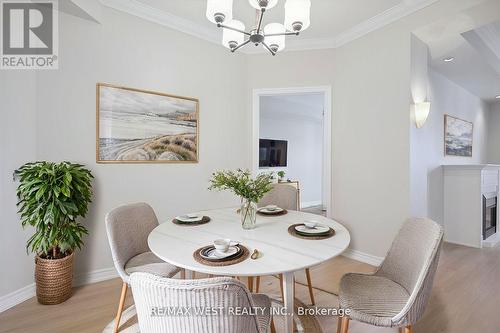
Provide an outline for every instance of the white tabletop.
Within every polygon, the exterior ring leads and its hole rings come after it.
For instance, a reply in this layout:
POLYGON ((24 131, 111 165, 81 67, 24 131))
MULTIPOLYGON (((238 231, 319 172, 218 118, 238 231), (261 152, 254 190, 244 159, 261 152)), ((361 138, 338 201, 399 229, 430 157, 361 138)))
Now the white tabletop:
POLYGON ((211 222, 202 225, 190 226, 176 225, 169 220, 161 224, 151 232, 148 238, 148 243, 151 251, 160 258, 169 263, 188 270, 216 275, 241 276, 262 276, 296 271, 317 265, 341 254, 348 246, 350 242, 350 235, 346 228, 333 220, 321 216, 303 212, 291 211, 284 215, 278 216, 257 216, 257 228, 250 230, 245 230, 241 228, 240 216, 236 212, 236 207, 196 212, 211 217, 211 222), (234 241, 238 241, 249 249, 251 254, 255 248, 263 255, 257 260, 248 259, 238 264, 220 267, 208 266, 198 263, 193 257, 193 252, 201 247, 212 244, 214 239, 229 238, 234 241), (331 226, 335 231, 335 236, 322 240, 308 240, 295 237, 289 234, 287 230, 290 224, 303 222, 307 220, 315 220, 323 224, 331 226))

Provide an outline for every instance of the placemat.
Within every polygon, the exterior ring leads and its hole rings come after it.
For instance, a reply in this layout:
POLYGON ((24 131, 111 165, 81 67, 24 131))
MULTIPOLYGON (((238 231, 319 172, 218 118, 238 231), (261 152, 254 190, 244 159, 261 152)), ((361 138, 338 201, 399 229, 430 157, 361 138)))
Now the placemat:
POLYGON ((320 236, 305 236, 301 235, 296 232, 295 227, 301 225, 305 225, 302 223, 298 223, 300 224, 294 224, 290 226, 289 226, 288 230, 289 234, 295 237, 303 239, 312 240, 318 240, 327 239, 333 237, 335 234, 335 230, 330 227, 330 230, 328 234, 320 236))
POLYGON ((185 226, 201 225, 210 222, 211 218, 207 216, 203 216, 201 220, 196 222, 186 222, 180 221, 174 218, 172 221, 175 224, 185 226))
POLYGON ((259 215, 266 216, 271 216, 269 217, 276 216, 281 216, 286 214, 289 212, 285 209, 282 210, 282 211, 275 213, 268 213, 262 212, 258 210, 257 212, 259 215))
POLYGON ((200 248, 195 251, 194 250, 193 256, 196 261, 202 264, 209 266, 227 266, 239 263, 247 259, 250 255, 250 251, 244 246, 240 244, 238 246, 242 249, 243 253, 242 255, 236 258, 224 261, 211 261, 207 260, 200 255, 200 252, 208 247, 212 246, 211 245, 200 248))

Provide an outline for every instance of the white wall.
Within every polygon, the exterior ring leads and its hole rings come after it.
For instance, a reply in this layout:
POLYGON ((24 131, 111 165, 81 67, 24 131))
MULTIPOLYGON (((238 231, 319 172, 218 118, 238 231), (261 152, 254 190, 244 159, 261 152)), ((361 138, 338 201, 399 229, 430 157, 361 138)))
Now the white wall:
POLYGON ((428 51, 426 45, 413 36, 412 45, 412 96, 415 102, 421 102, 427 98, 431 103, 431 108, 429 116, 423 128, 417 129, 412 122, 410 131, 411 143, 411 215, 428 217, 442 223, 443 219, 443 173, 441 165, 448 164, 478 164, 487 162, 487 146, 489 107, 482 100, 428 67, 428 51), (472 158, 444 156, 444 117, 445 113, 474 123, 473 154, 472 158))
MULTIPOLYGON (((428 186, 427 181, 421 181, 427 178, 428 169, 425 166, 427 162, 422 162, 420 159, 421 152, 419 148, 425 151, 425 145, 419 137, 419 130, 414 126, 415 117, 413 108, 411 108, 410 141, 410 183, 411 189, 410 193, 411 211, 411 216, 427 216, 428 190, 428 186)), ((430 93, 429 62, 430 64, 429 50, 426 44, 412 34, 411 45, 411 82, 410 80, 411 104, 429 101, 430 93)), ((425 131, 429 128, 429 124, 420 130, 425 131)), ((435 156, 434 159, 439 159, 435 156)))
MULTIPOLYGON (((447 15, 453 15, 478 2, 466 0, 441 0, 428 7, 389 25, 333 50, 316 50, 284 53, 272 58, 266 55, 248 57, 248 83, 250 89, 331 85, 333 89, 332 120, 332 217, 345 224, 351 233, 351 248, 375 256, 384 256, 400 226, 411 215, 410 202, 410 88, 411 31, 435 21, 447 15)), ((248 102, 251 111, 251 96, 249 91, 248 102)))
POLYGON ((323 139, 322 111, 324 100, 323 95, 304 95, 302 104, 296 102, 296 99, 290 100, 285 96, 277 98, 273 96, 261 96, 260 101, 260 138, 284 140, 288 141, 288 164, 286 168, 282 168, 286 173, 285 178, 300 181, 301 193, 301 206, 304 207, 322 204, 322 171, 323 139), (309 101, 316 104, 316 107, 310 107, 309 101), (310 111, 309 115, 305 110, 310 111))
POLYGON ((244 97, 245 58, 235 56, 218 46, 137 18, 109 9, 104 9, 100 25, 65 15, 61 15, 60 42, 60 70, 40 74, 40 86, 38 92, 39 110, 38 133, 38 150, 40 159, 57 160, 65 159, 82 163, 88 166, 95 176, 94 189, 94 202, 85 223, 91 231, 84 248, 77 256, 77 273, 90 271, 113 266, 104 226, 104 217, 107 212, 123 203, 141 201, 151 203, 161 221, 180 213, 215 207, 228 206, 238 202, 231 194, 216 194, 207 190, 211 173, 218 169, 227 168, 249 167, 248 149, 245 130, 247 126, 241 104, 244 97), (132 164, 95 164, 95 82, 104 82, 198 98, 200 102, 200 129, 199 164, 132 164))
MULTIPOLYGON (((409 133, 410 32, 418 27, 459 11, 477 0, 441 0, 422 10, 336 49, 317 51, 288 52, 276 56, 231 54, 221 47, 125 14, 106 9, 102 12, 102 25, 61 14, 60 21, 60 70, 37 73, 37 98, 24 97, 7 105, 28 105, 19 120, 11 123, 7 140, 16 142, 22 133, 22 143, 9 150, 15 153, 21 147, 23 154, 8 162, 7 175, 22 162, 34 159, 69 160, 86 164, 96 176, 94 202, 84 223, 90 230, 84 250, 77 254, 77 274, 110 267, 112 263, 104 227, 104 214, 119 204, 138 200, 150 202, 162 220, 178 212, 230 205, 238 202, 231 195, 210 193, 205 189, 211 172, 221 168, 251 167, 251 90, 257 88, 333 85, 332 141, 333 167, 332 187, 333 216, 351 230, 353 249, 377 256, 384 255, 401 224, 410 215, 409 133), (200 98, 200 163, 189 165, 95 165, 95 83, 99 81, 200 98), (34 100, 38 119, 33 116, 34 100), (38 140, 35 150, 30 143, 38 140)), ((12 224, 1 250, 20 255, 6 259, 10 272, 6 275, 2 268, 2 295, 32 281, 32 258, 23 254, 26 235, 12 224)), ((10 187, 2 204, 8 205, 7 221, 16 220, 12 198, 13 190, 2 168, 2 193, 5 185, 10 187)), ((2 92, 9 93, 3 86, 16 86, 3 71, 0 77, 2 92)), ((25 75, 17 71, 11 74, 17 79, 25 75)), ((7 146, 2 138, 2 149, 7 146)))
POLYGON ((37 117, 36 108, 36 74, 32 71, 0 71, 0 113, 2 117, 0 124, 0 217, 1 224, 0 233, 0 273, 1 277, 0 290, 0 296, 21 288, 33 282, 33 259, 26 254, 25 244, 31 234, 30 227, 23 231, 17 212, 16 204, 17 200, 16 195, 17 182, 13 182, 13 171, 23 164, 36 159, 36 121, 37 117))
POLYGON ((9 127, 5 140, 10 142, 2 161, 2 202, 8 212, 5 216, 2 205, 2 220, 9 224, 9 229, 1 231, 3 254, 6 243, 10 254, 2 256, 2 276, 0 296, 33 282, 32 270, 33 266, 32 255, 26 256, 24 238, 17 221, 11 171, 25 161, 39 159, 55 161, 68 160, 85 164, 95 176, 94 197, 88 216, 83 222, 89 229, 90 235, 86 238, 83 250, 77 253, 76 275, 113 266, 104 225, 104 215, 119 204, 144 200, 151 204, 161 220, 183 212, 234 205, 239 201, 230 194, 209 192, 206 187, 212 172, 218 169, 250 168, 247 140, 249 130, 242 102, 245 98, 245 57, 239 57, 218 46, 111 9, 104 9, 101 25, 64 14, 60 15, 60 70, 38 72, 37 118, 25 103, 34 108, 32 100, 20 98, 34 81, 20 80, 25 76, 17 71, 6 77, 1 72, 2 112, 12 118, 11 122, 2 123, 9 127), (96 121, 95 100, 96 82, 103 82, 199 98, 200 102, 200 143, 198 164, 167 164, 127 165, 95 164, 95 131, 96 121), (4 200, 4 182, 9 189, 4 200), (11 97, 5 102, 4 96, 11 93, 11 97), (3 265, 3 260, 9 260, 8 264, 3 265), (5 161, 7 172, 3 171, 5 161), (27 264, 21 261, 27 257, 27 264))
POLYGON ((488 123, 488 163, 495 164, 500 164, 500 101, 495 103, 490 106, 490 117, 488 123))
POLYGON ((249 88, 273 88, 329 85, 333 86, 332 129, 332 217, 345 224, 351 233, 352 241, 351 246, 356 250, 378 256, 383 256, 400 226, 409 213, 409 170, 408 151, 409 143, 408 112, 401 112, 409 109, 408 88, 399 82, 409 82, 409 33, 396 28, 390 28, 378 31, 335 50, 296 52, 285 53, 273 59, 265 55, 249 57, 249 88))

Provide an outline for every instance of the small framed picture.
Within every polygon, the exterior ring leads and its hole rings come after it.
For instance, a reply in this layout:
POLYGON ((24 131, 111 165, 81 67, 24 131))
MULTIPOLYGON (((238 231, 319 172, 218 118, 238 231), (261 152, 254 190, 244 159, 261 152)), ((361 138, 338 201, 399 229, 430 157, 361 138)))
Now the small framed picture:
POLYGON ((444 150, 446 156, 472 157, 473 139, 473 123, 465 120, 454 117, 449 115, 445 115, 444 124, 444 131, 445 145, 444 150))

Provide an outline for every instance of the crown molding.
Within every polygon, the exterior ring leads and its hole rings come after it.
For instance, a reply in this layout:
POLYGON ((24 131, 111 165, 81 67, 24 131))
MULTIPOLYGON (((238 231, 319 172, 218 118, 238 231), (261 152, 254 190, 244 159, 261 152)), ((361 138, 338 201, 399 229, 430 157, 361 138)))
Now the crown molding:
POLYGON ((213 43, 221 45, 221 37, 219 33, 211 31, 204 26, 183 18, 145 4, 137 0, 99 0, 103 5, 110 8, 127 13, 158 24, 193 36, 213 43))
POLYGON ((335 37, 335 47, 339 47, 346 44, 367 34, 386 26, 412 14, 433 4, 440 0, 404 0, 403 2, 359 24, 335 37))
MULTIPOLYGON (((317 50, 322 49, 334 49, 342 46, 399 20, 431 5, 440 0, 405 0, 399 4, 341 33, 336 36, 327 38, 316 38, 288 40, 284 51, 317 50)), ((252 48, 245 50, 249 53, 255 54, 260 53, 265 53, 265 50, 257 50, 261 48, 252 48)))
MULTIPOLYGON (((403 0, 401 3, 335 36, 326 38, 315 38, 287 40, 287 45, 284 52, 291 51, 329 49, 337 48, 401 19, 402 18, 431 5, 440 0, 403 0)), ((141 18, 196 37, 222 46, 220 33, 208 29, 202 25, 150 6, 143 3, 138 0, 100 0, 103 5, 141 18)), ((262 48, 244 48, 238 51, 247 54, 257 54, 267 52, 262 48)))

